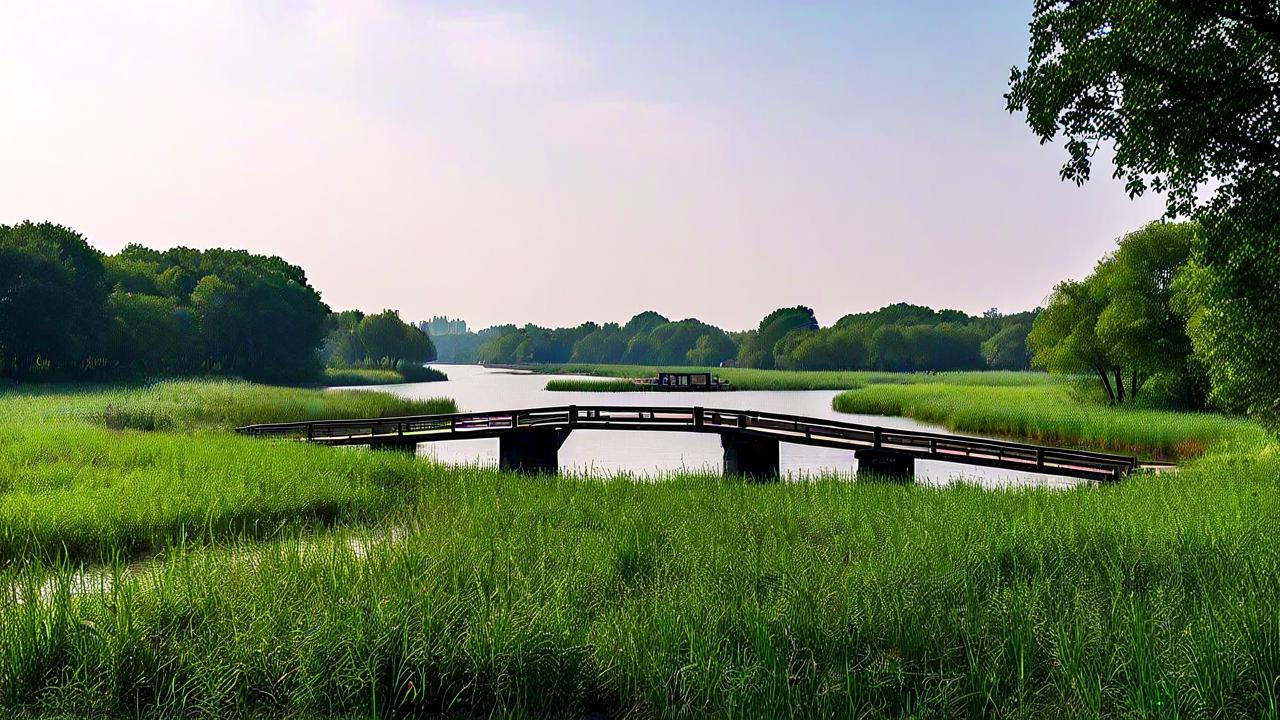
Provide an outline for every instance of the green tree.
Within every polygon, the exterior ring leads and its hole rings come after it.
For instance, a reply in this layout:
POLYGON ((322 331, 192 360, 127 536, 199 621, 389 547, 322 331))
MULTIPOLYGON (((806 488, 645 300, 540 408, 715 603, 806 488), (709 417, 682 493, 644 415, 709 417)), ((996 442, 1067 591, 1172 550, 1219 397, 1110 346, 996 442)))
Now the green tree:
POLYGON ((1166 195, 1169 215, 1194 218, 1201 226, 1192 255, 1194 275, 1184 296, 1194 347, 1210 378, 1215 399, 1226 407, 1245 409, 1268 422, 1280 424, 1280 389, 1275 378, 1274 357, 1280 346, 1280 236, 1280 82, 1280 11, 1274 3, 1230 0, 1037 0, 1034 7, 1027 65, 1012 72, 1006 107, 1012 112, 1025 112, 1028 124, 1044 143, 1061 138, 1069 155, 1061 176, 1080 184, 1090 177, 1095 154, 1105 146, 1113 151, 1114 173, 1135 196, 1151 188, 1166 195))
POLYGON ((1047 306, 1038 316, 1028 337, 1028 343, 1033 353, 1032 363, 1051 372, 1066 374, 1089 373, 1097 376, 1110 402, 1116 403, 1125 401, 1123 372, 1097 334, 1097 321, 1106 306, 1105 276, 1109 260, 1101 263, 1093 275, 1085 281, 1065 281, 1056 287, 1047 306))
POLYGON ((1030 329, 1026 324, 1015 323, 1006 326, 982 343, 982 353, 989 368, 1003 370, 1019 370, 1029 368, 1030 360, 1027 339, 1030 329))
POLYGON ((111 321, 107 336, 106 357, 118 367, 132 374, 159 374, 179 369, 183 346, 192 341, 189 325, 185 324, 174 300, 150 294, 126 292, 118 290, 108 296, 106 308, 111 321))
POLYGON ((816 331, 819 327, 812 309, 802 306, 775 310, 762 319, 755 333, 745 338, 739 349, 738 362, 739 366, 770 369, 776 367, 775 347, 789 333, 796 330, 816 331))
POLYGON ((1199 385, 1197 367, 1191 362, 1192 346, 1186 331, 1186 322, 1174 307, 1174 281, 1190 258, 1195 227, 1190 224, 1156 222, 1123 237, 1111 261, 1106 281, 1106 305, 1097 320, 1097 335, 1117 364, 1128 369, 1128 390, 1134 397, 1151 378, 1160 378, 1164 387, 1179 386, 1182 404, 1202 405, 1204 401, 1195 399, 1199 385))
POLYGON ((22 376, 38 358, 67 367, 84 362, 97 347, 106 325, 105 303, 106 291, 105 274, 100 255, 88 245, 82 236, 68 228, 50 223, 25 222, 15 226, 0 226, 0 371, 15 377, 22 376))

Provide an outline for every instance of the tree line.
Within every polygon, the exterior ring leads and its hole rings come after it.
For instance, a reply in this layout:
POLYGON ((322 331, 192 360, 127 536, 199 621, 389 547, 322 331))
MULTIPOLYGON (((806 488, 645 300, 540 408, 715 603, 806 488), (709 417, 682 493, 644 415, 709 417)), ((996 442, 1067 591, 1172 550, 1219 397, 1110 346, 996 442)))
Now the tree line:
POLYGON ((27 222, 12 226, 0 225, 0 375, 11 378, 41 377, 70 379, 95 376, 228 375, 263 381, 308 381, 317 379, 326 360, 348 364, 370 362, 422 362, 435 358, 430 337, 389 310, 376 316, 332 314, 301 268, 275 256, 256 255, 242 250, 176 248, 160 251, 134 244, 113 255, 93 249, 81 234, 59 224, 27 222), (358 338, 346 338, 354 320, 359 331, 358 338))
POLYGON ((443 361, 502 364, 569 363, 720 366, 725 365, 765 369, 931 371, 1028 368, 1030 357, 1026 342, 1036 311, 1005 315, 993 310, 976 317, 957 310, 938 310, 899 302, 872 312, 847 315, 828 328, 820 326, 812 309, 802 306, 778 309, 761 320, 755 329, 734 333, 695 319, 672 320, 652 310, 639 313, 623 324, 589 322, 569 328, 505 325, 474 332, 454 332, 433 336, 443 361))

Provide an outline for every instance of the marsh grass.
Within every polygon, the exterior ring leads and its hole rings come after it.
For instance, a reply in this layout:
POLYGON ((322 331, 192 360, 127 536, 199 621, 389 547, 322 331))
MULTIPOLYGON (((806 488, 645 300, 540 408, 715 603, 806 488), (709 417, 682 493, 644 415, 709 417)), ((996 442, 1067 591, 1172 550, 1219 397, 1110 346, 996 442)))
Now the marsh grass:
MULTIPOLYGON (((705 475, 673 475, 655 483, 622 477, 523 477, 481 467, 444 467, 396 453, 335 449, 233 436, 224 430, 249 415, 309 412, 404 410, 392 399, 368 391, 315 405, 311 390, 177 386, 2 396, 0 430, 0 708, 17 717, 581 717, 592 711, 614 717, 1275 717, 1280 693, 1280 449, 1242 424, 1178 474, 1136 474, 1118 485, 1070 490, 937 487, 824 480, 754 485, 705 475), (84 413, 108 405, 135 408, 139 391, 174 418, 175 430, 112 430, 84 413), (194 399, 245 404, 239 411, 181 409, 194 399)), ((1009 401, 990 386, 976 388, 976 406, 1009 401)))
POLYGON ((224 430, 247 424, 278 421, 447 413, 457 411, 451 399, 413 399, 360 390, 333 390, 268 386, 233 380, 177 380, 130 386, 24 385, 0 389, 0 421, 17 425, 80 420, 117 429, 168 430, 187 431, 211 429, 224 430))
POLYGON ((443 381, 449 379, 445 373, 434 368, 419 365, 407 364, 395 369, 379 367, 326 368, 324 372, 324 385, 331 387, 379 385, 443 381))
POLYGON ((1071 491, 948 489, 823 481, 793 485, 752 485, 704 477, 673 478, 662 484, 566 478, 519 478, 481 469, 439 477, 390 522, 399 532, 356 528, 168 552, 142 571, 114 564, 102 592, 86 592, 74 564, 37 562, 4 575, 11 590, 0 599, 0 705, 23 710, 93 715, 313 717, 419 715, 578 717, 591 710, 615 716, 888 717, 1254 717, 1274 713, 1280 674, 1280 539, 1264 518, 1276 518, 1280 462, 1253 454, 1202 462, 1181 476, 1140 475, 1124 485, 1071 491))
POLYGON ((1264 430, 1249 421, 1211 413, 1179 412, 1108 406, 1084 395, 1069 382, 1055 382, 1036 385, 981 386, 933 382, 906 384, 874 384, 840 394, 832 402, 836 410, 849 413, 903 416, 944 425, 954 431, 1013 437, 1039 443, 1119 451, 1156 459, 1181 460, 1201 455, 1215 443, 1237 438, 1261 438, 1264 430))
MULTIPOLYGON (((660 370, 672 372, 711 372, 731 382, 729 390, 845 390, 873 384, 906 384, 940 382, 957 385, 1002 386, 1032 386, 1056 381, 1043 373, 999 371, 924 373, 902 373, 867 371, 798 371, 686 366, 656 366, 581 364, 527 365, 532 372, 550 374, 590 375, 604 377, 632 378, 653 377, 660 370)), ((643 390, 643 387, 618 385, 592 386, 590 380, 556 380, 548 381, 547 390, 600 391, 643 390)))

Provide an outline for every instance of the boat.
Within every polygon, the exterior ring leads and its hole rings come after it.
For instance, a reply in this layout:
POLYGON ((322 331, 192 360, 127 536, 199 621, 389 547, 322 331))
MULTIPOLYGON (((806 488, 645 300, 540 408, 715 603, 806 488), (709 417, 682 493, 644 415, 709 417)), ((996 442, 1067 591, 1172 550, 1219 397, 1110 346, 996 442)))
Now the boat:
POLYGON ((659 372, 657 376, 653 377, 634 379, 634 383, 656 391, 712 391, 728 389, 730 382, 719 377, 709 372, 659 372))

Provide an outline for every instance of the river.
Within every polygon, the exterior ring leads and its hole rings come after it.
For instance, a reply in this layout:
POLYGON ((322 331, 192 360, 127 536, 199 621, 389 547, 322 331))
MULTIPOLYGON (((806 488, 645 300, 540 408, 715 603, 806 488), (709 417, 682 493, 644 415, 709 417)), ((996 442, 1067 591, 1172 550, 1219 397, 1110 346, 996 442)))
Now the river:
MULTIPOLYGON (((830 403, 838 391, 735 391, 699 394, 650 392, 597 393, 587 392, 551 392, 543 389, 550 376, 468 365, 432 365, 449 375, 449 381, 370 387, 412 398, 449 397, 465 412, 529 408, 562 405, 692 405, 755 410, 899 428, 948 433, 946 428, 901 417, 844 414, 833 410, 830 403)), ((652 478, 679 471, 720 473, 723 465, 719 436, 712 434, 630 431, 575 430, 562 446, 559 456, 562 471, 607 475, 623 473, 652 478)), ((1017 485, 1073 487, 1082 481, 1053 476, 932 461, 916 461, 917 480, 935 485, 963 481, 990 487, 1017 485)), ((858 465, 852 451, 783 443, 780 448, 781 472, 791 480, 822 475, 854 476, 858 465)), ((419 444, 419 454, 447 463, 497 465, 497 439, 477 439, 419 444)))

